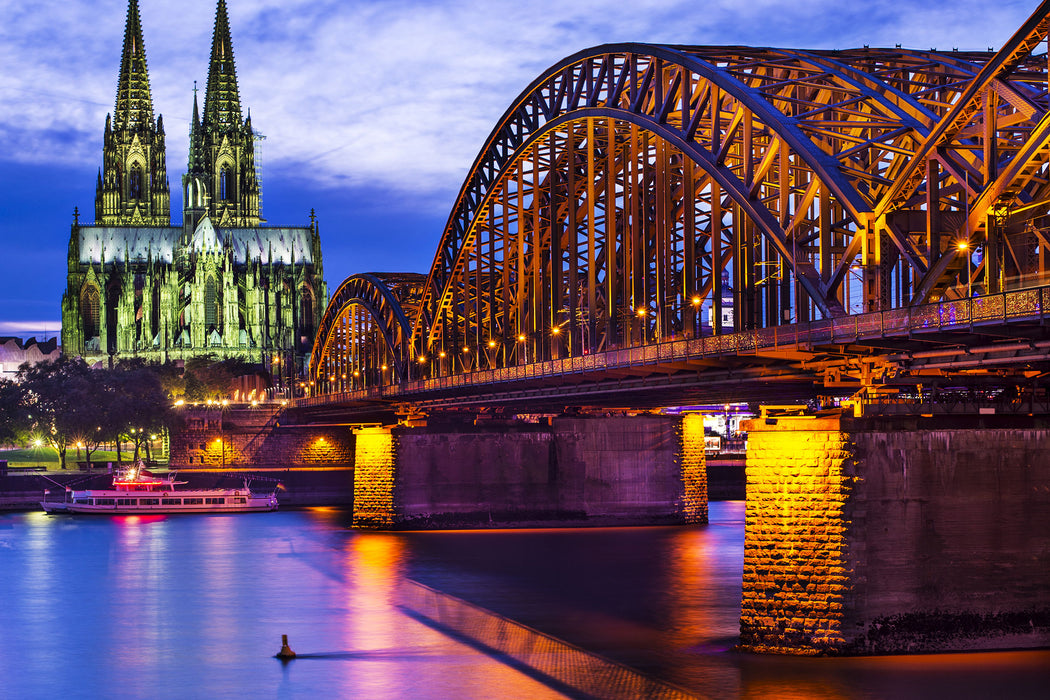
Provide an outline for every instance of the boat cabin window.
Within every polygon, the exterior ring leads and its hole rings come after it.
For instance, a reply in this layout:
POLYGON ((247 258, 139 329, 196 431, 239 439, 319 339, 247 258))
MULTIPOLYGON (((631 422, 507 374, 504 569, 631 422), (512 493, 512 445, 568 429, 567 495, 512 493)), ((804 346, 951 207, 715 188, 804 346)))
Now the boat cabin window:
POLYGON ((234 503, 239 504, 246 504, 246 499, 242 497, 238 497, 240 498, 236 498, 232 499, 234 503))
POLYGON ((94 505, 114 505, 114 498, 96 498, 94 505))
POLYGON ((154 498, 144 498, 140 500, 140 505, 157 505, 160 503, 160 499, 154 498))
POLYGON ((198 505, 204 503, 202 498, 183 498, 183 504, 188 505, 198 505))
POLYGON ((177 498, 164 498, 160 500, 162 505, 181 505, 183 499, 177 498))
POLYGON ((137 499, 123 498, 117 498, 117 505, 126 506, 132 506, 137 505, 137 499))
POLYGON ((79 504, 90 505, 92 501, 92 498, 82 497, 78 497, 74 499, 74 504, 79 504))
POLYGON ((225 504, 225 497, 210 497, 205 499, 205 504, 225 504))

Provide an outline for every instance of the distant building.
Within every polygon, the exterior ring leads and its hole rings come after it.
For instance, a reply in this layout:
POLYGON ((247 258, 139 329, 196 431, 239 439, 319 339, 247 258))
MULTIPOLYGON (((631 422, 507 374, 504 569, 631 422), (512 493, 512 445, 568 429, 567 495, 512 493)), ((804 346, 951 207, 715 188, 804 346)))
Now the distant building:
POLYGON ((24 341, 17 337, 0 337, 0 378, 11 380, 15 378, 20 367, 24 362, 34 365, 43 361, 52 361, 57 359, 61 353, 57 338, 52 338, 41 343, 37 342, 35 338, 30 338, 24 341))
POLYGON ((187 173, 183 177, 183 224, 171 225, 163 117, 154 115, 137 0, 130 0, 114 112, 106 117, 103 139, 103 163, 97 178, 94 224, 84 224, 76 217, 69 241, 67 287, 62 300, 62 350, 94 364, 130 357, 180 360, 207 353, 269 363, 278 357, 290 369, 307 357, 327 302, 318 226, 311 210, 309 226, 268 227, 260 209, 260 185, 255 163, 255 139, 250 116, 243 118, 225 0, 218 0, 203 115, 194 92, 187 173))

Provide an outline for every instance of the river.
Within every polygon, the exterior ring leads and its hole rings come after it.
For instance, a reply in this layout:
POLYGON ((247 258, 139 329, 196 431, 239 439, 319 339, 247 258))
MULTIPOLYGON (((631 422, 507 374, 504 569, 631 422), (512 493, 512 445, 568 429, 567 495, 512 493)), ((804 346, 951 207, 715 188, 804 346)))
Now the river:
POLYGON ((920 698, 1045 698, 1050 687, 1050 651, 1038 651, 842 659, 757 656, 736 652, 743 550, 743 503, 713 501, 709 526, 382 533, 351 531, 347 511, 316 509, 259 514, 199 516, 47 516, 41 513, 0 513, 0 698, 450 698, 675 697, 819 699, 920 698), (283 634, 299 657, 287 663, 274 659, 283 634))

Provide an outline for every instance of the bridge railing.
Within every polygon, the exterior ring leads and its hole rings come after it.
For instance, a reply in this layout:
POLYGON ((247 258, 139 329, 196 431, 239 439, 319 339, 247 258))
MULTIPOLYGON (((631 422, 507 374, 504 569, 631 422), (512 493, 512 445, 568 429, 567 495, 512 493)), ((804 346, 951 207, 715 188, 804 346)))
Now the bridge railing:
POLYGON ((1044 319, 1044 310, 1050 307, 1050 285, 914 307, 875 312, 699 338, 670 338, 650 345, 610 349, 603 352, 526 364, 407 381, 396 384, 301 398, 297 402, 301 407, 337 402, 404 398, 408 395, 436 392, 470 386, 483 386, 514 382, 528 382, 577 374, 629 369, 678 361, 699 360, 768 351, 861 341, 935 331, 944 332, 994 324, 1044 319))

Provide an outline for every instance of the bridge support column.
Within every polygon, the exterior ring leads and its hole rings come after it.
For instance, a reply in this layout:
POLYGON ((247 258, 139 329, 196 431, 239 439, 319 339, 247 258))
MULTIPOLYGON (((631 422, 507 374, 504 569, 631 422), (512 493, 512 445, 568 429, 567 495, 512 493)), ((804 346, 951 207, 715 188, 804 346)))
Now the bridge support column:
POLYGON ((399 519, 399 510, 397 506, 397 440, 393 430, 386 428, 366 428, 355 431, 355 454, 354 494, 352 522, 354 527, 366 529, 390 529, 399 519))
POLYGON ((869 654, 1050 646, 1050 518, 1050 429, 1027 418, 987 417, 902 418, 800 417, 759 418, 748 425, 746 524, 740 646, 753 651, 799 654, 869 654))
POLYGON ((425 428, 371 429, 356 431, 353 525, 364 528, 439 528, 512 525, 532 522, 599 523, 620 524, 707 523, 708 510, 703 428, 701 416, 640 416, 556 418, 551 425, 488 421, 481 424, 435 425, 425 428))

